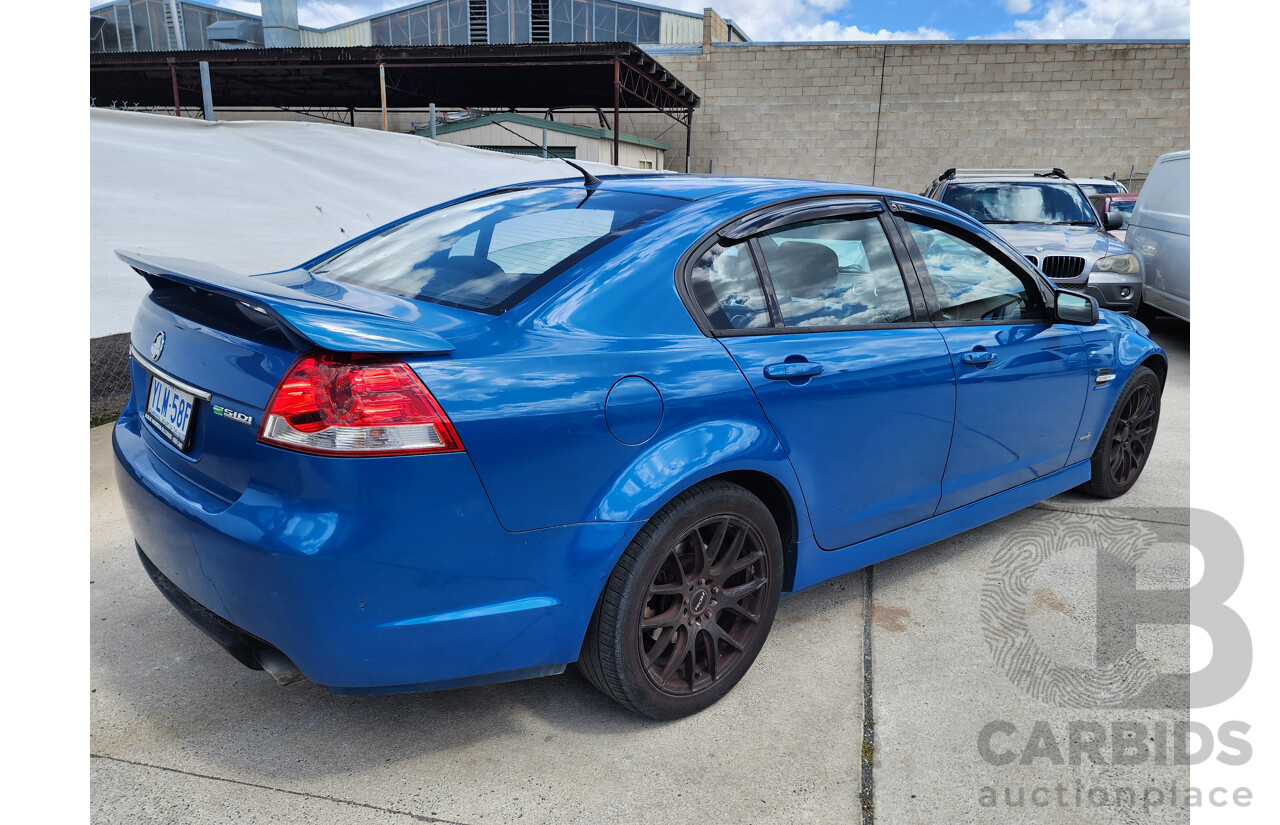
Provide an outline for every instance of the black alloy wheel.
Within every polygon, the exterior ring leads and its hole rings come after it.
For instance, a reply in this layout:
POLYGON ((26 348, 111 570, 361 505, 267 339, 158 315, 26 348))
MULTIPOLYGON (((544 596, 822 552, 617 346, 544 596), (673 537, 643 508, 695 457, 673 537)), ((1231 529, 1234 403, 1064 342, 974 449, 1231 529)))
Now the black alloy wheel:
POLYGON ((1156 374, 1147 367, 1139 367, 1130 378, 1114 408, 1092 458, 1092 478, 1084 487, 1094 494, 1106 498, 1116 497, 1128 491, 1138 480, 1150 457, 1158 427, 1162 387, 1156 374))
POLYGON ((708 519, 690 529, 669 548, 650 585, 638 626, 638 640, 647 676, 658 689, 680 696, 702 692, 735 670, 760 627, 769 578, 763 538, 753 526, 737 515, 726 514, 708 519))
POLYGON ((1140 474, 1149 455, 1155 432, 1154 418, 1156 414, 1154 390, 1145 385, 1139 385, 1125 401, 1111 439, 1109 461, 1109 468, 1112 480, 1118 486, 1131 486, 1140 474))
POLYGON ((660 510, 630 543, 607 583, 591 622, 577 666, 586 678, 625 708, 659 719, 672 719, 698 712, 721 698, 741 679, 762 648, 776 612, 783 572, 781 540, 772 516, 760 500, 742 487, 719 480, 696 485, 660 510))

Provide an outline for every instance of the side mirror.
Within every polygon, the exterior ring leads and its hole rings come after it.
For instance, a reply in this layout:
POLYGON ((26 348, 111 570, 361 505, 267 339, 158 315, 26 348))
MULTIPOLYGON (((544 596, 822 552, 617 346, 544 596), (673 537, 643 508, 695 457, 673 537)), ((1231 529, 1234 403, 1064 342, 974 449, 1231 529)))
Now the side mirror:
POLYGON ((1055 293, 1055 313, 1057 321, 1061 323, 1090 326, 1099 323, 1099 311, 1098 304, 1095 298, 1085 294, 1062 290, 1055 293))
POLYGON ((1122 228, 1123 224, 1123 219, 1119 212, 1113 211, 1109 211, 1105 214, 1104 225, 1106 230, 1116 230, 1122 228))

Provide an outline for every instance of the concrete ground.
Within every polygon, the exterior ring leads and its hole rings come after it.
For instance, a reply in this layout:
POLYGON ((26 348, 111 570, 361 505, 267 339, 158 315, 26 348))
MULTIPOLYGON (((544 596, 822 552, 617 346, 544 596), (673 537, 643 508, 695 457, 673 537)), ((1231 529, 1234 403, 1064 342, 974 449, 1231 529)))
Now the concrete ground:
MULTIPOLYGON (((1097 633, 1096 556, 1055 538, 1155 530, 1161 541, 1147 544, 1137 574, 1137 588, 1178 587, 1187 575, 1186 537, 1189 478, 1189 331, 1170 321, 1155 329, 1172 362, 1156 449, 1137 487, 1109 504, 1073 492, 873 568, 870 611, 863 609, 868 574, 855 572, 784 601, 765 649, 743 681, 725 700, 696 717, 662 724, 631 716, 600 695, 572 670, 552 678, 429 694, 379 697, 340 697, 308 682, 280 688, 266 674, 244 669, 173 610, 141 571, 113 482, 109 425, 91 432, 91 805, 93 822, 590 823, 607 822, 792 823, 1129 822, 1187 822, 1186 808, 1153 805, 1152 787, 1186 786, 1187 768, 1162 765, 1164 732, 1187 715, 1174 687, 1158 682, 1143 709, 1098 708, 1145 670, 1130 667, 1100 700, 1044 689, 1057 673, 1088 671, 1124 634, 1097 633), (990 639, 1002 605, 984 598, 1003 582, 1021 583, 1031 595, 1016 615, 1051 668, 1030 673, 1022 658, 997 663, 990 639), (1006 548, 1018 536, 1045 536, 1051 551, 1034 570, 1010 573, 1006 548), (1107 733, 1100 765, 1073 752, 1083 728, 1107 733), (1110 733, 1140 727, 1148 745, 1145 758, 1112 758, 1143 751, 1110 733), (864 625, 869 627, 869 658, 864 662, 864 625), (1116 790, 1134 788, 1136 806, 1116 790)), ((1138 629, 1139 662, 1164 672, 1187 668, 1187 633, 1162 633, 1138 629)))

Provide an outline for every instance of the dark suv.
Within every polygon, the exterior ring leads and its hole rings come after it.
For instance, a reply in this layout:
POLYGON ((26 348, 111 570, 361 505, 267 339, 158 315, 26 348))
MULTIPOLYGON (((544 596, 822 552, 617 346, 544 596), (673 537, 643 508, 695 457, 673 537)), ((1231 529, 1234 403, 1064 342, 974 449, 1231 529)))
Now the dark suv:
POLYGON ((1062 286, 1094 294, 1102 307, 1132 314, 1140 304, 1143 286, 1141 262, 1125 245, 1106 233, 1117 226, 1104 225, 1079 186, 1057 168, 1050 170, 1000 169, 946 170, 926 189, 925 196, 945 203, 991 227, 1048 276, 1062 286))

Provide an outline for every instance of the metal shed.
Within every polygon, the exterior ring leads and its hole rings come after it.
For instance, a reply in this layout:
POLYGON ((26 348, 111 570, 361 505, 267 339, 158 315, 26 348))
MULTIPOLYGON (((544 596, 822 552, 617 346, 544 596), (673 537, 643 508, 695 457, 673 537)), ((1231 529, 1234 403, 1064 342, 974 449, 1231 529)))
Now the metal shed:
POLYGON ((186 51, 96 53, 90 55, 90 93, 98 105, 123 103, 156 107, 170 106, 179 115, 184 105, 196 111, 203 94, 212 99, 210 106, 348 113, 353 124, 355 110, 383 110, 394 109, 425 111, 430 106, 538 110, 580 108, 612 112, 613 163, 620 159, 619 114, 625 110, 659 111, 686 127, 686 170, 694 109, 702 103, 696 94, 643 50, 631 43, 579 43, 466 46, 245 49, 186 51))

